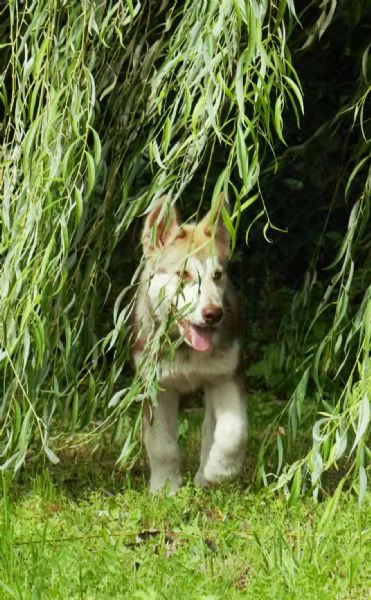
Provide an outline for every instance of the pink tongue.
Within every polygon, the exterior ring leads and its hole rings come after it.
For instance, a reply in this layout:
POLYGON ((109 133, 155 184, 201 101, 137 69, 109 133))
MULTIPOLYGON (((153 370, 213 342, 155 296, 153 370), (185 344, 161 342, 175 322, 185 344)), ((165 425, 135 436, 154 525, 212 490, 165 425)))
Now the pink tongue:
POLYGON ((211 340, 210 333, 206 330, 191 324, 190 323, 187 336, 193 348, 198 351, 206 351, 210 348, 211 344, 211 340))

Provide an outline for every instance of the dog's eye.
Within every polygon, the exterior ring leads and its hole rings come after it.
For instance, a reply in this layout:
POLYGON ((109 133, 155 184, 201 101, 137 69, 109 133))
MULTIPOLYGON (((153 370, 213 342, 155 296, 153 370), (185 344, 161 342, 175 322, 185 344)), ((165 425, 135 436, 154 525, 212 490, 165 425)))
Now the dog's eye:
POLYGON ((185 271, 179 271, 178 270, 177 275, 183 283, 192 281, 192 276, 189 271, 183 270, 185 271))
POLYGON ((212 276, 213 280, 216 281, 217 281, 221 279, 223 274, 222 271, 215 271, 212 276))

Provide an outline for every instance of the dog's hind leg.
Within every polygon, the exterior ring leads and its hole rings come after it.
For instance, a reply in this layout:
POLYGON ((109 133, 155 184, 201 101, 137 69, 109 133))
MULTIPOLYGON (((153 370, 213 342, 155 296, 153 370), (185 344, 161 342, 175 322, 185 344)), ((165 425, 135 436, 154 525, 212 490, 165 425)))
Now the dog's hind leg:
POLYGON ((245 453, 247 434, 247 419, 245 399, 243 391, 236 381, 230 380, 218 386, 208 386, 205 395, 205 402, 212 406, 215 420, 215 426, 213 440, 203 471, 205 481, 211 483, 217 482, 227 477, 233 476, 239 473, 242 467, 245 453))
POLYGON ((159 392, 158 397, 157 406, 145 409, 143 427, 144 441, 150 465, 151 472, 150 483, 150 490, 155 493, 164 489, 171 494, 175 493, 180 486, 182 481, 181 475, 180 456, 177 437, 179 395, 174 391, 167 390, 159 392))

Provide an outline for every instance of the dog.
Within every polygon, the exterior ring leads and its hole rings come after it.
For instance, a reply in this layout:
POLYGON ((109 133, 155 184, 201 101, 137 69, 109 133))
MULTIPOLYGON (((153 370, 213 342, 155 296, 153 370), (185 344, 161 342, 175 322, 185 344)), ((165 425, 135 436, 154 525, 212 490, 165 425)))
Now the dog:
POLYGON ((198 485, 214 484, 238 474, 243 465, 247 435, 247 419, 242 360, 239 338, 241 331, 241 320, 236 293, 227 273, 230 249, 230 237, 222 219, 222 201, 198 223, 180 224, 177 210, 162 199, 156 202, 145 219, 141 239, 144 258, 144 265, 140 279, 135 308, 135 339, 133 354, 137 369, 142 369, 142 380, 150 376, 149 370, 156 368, 157 398, 145 404, 143 418, 143 438, 150 465, 150 490, 155 493, 165 489, 172 495, 182 485, 181 462, 177 438, 179 396, 203 388, 205 397, 205 413, 202 429, 200 464, 194 481, 198 485))

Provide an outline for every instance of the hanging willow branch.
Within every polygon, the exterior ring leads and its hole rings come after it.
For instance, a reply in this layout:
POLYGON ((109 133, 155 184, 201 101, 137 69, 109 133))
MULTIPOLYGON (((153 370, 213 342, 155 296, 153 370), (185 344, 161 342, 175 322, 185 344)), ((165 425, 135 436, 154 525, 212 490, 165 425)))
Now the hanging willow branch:
POLYGON ((294 15, 283 2, 275 6, 227 2, 185 3, 180 7, 146 4, 85 2, 65 5, 32 1, 7 3, 1 19, 2 59, 1 100, 4 112, 3 145, 1 164, 2 185, 1 349, 2 393, 1 412, 2 466, 18 469, 37 430, 49 458, 57 460, 48 443, 53 427, 71 430, 89 424, 98 405, 127 406, 139 395, 138 382, 125 394, 115 388, 126 357, 126 322, 130 304, 122 312, 118 301, 114 328, 103 340, 97 338, 97 316, 110 283, 104 278, 116 245, 151 200, 167 192, 175 202, 185 188, 216 141, 229 150, 214 192, 227 191, 233 169, 238 169, 241 184, 234 190, 238 201, 252 190, 258 180, 260 153, 278 137, 283 140, 282 114, 287 102, 298 116, 303 107, 299 83, 286 47, 286 35, 294 15), (114 351, 114 358, 106 361, 106 351, 114 351))
MULTIPOLYGON (((121 459, 129 453, 135 443, 132 426, 126 426, 125 413, 132 404, 155 391, 155 367, 144 388, 137 376, 129 385, 124 376, 129 359, 130 328, 128 324, 133 305, 129 287, 135 289, 136 276, 111 306, 112 266, 119 247, 133 259, 133 227, 150 202, 166 193, 173 203, 188 191, 196 173, 203 169, 206 181, 210 165, 219 151, 222 157, 212 197, 198 201, 209 206, 222 189, 227 197, 233 195, 234 211, 227 225, 235 245, 241 214, 256 203, 258 216, 265 215, 268 229, 270 220, 258 186, 262 164, 268 155, 270 164, 279 169, 280 161, 274 159, 285 145, 284 115, 291 114, 298 125, 304 108, 301 83, 293 65, 288 40, 300 28, 293 1, 261 2, 220 1, 171 3, 163 2, 93 2, 57 3, 46 0, 15 0, 2 4, 0 24, 0 99, 2 115, 0 170, 1 187, 0 360, 2 395, 0 402, 0 454, 3 468, 20 469, 30 445, 43 448, 53 462, 59 460, 50 446, 50 437, 86 428, 89 434, 111 428, 114 437, 125 436, 121 459)), ((327 371, 319 368, 332 335, 328 334, 322 345, 312 353, 312 372, 319 386, 327 371)), ((331 293, 339 293, 339 310, 331 331, 341 332, 344 278, 339 278, 331 293)), ((366 327, 368 299, 363 299, 361 316, 358 312, 351 321, 359 335, 366 327)), ((367 201, 358 201, 357 232, 365 221, 367 201)), ((359 395, 364 399, 367 365, 359 370, 359 395)), ((367 168, 363 156, 348 181, 367 168)), ((353 109, 359 118, 364 109, 360 94, 353 109)), ((367 343, 354 362, 366 360, 367 343)), ((331 3, 325 27, 330 23, 336 3, 331 3)), ((157 348, 164 330, 154 342, 153 357, 157 348)), ((347 236, 345 257, 353 243, 347 236)), ((349 264, 343 266, 351 283, 349 264)))

